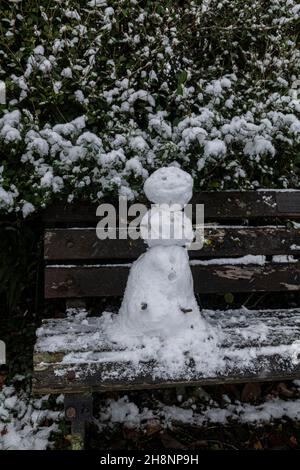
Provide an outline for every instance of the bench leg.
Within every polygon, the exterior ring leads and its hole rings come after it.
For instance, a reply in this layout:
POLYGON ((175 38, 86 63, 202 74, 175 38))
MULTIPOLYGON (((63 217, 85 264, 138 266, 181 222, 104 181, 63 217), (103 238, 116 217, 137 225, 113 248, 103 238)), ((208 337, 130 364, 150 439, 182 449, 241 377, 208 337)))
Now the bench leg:
POLYGON ((73 420, 71 423, 71 446, 72 450, 83 450, 85 446, 85 439, 86 423, 85 421, 73 420))
POLYGON ((71 421, 71 444, 72 450, 80 450, 84 449, 85 439, 86 424, 91 420, 93 411, 93 405, 92 394, 69 394, 65 396, 65 400, 64 404, 65 408, 65 419, 71 421))

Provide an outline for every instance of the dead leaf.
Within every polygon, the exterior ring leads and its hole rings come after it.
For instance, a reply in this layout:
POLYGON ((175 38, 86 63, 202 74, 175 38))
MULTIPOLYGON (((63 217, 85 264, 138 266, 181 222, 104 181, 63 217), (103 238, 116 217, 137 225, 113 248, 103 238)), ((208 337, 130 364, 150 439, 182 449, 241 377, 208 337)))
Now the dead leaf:
POLYGON ((157 433, 161 431, 162 427, 162 426, 159 420, 155 419, 152 419, 148 421, 145 428, 145 433, 149 436, 150 436, 157 433))
POLYGON ((128 440, 136 439, 140 437, 140 433, 136 428, 123 425, 122 431, 124 439, 130 439, 128 440))
POLYGON ((197 440, 190 444, 188 447, 191 450, 195 450, 203 448, 207 448, 209 444, 208 443, 206 440, 197 440))
POLYGON ((255 447, 253 448, 259 450, 263 449, 263 447, 260 441, 259 440, 255 442, 253 447, 255 447))
POLYGON ((261 395, 261 388, 260 384, 256 383, 246 383, 244 387, 241 396, 241 400, 244 402, 249 402, 256 401, 261 395))
POLYGON ((283 396, 288 397, 292 397, 296 394, 295 393, 293 390, 288 389, 285 383, 284 382, 280 382, 277 386, 278 393, 283 396))
POLYGON ((165 432, 161 436, 161 441, 165 448, 170 449, 186 449, 186 446, 185 446, 180 442, 176 439, 172 437, 172 436, 165 432))
POLYGON ((291 436, 290 438, 290 442, 293 447, 297 447, 298 445, 298 444, 297 440, 295 436, 291 436))
POLYGON ((0 374, 0 390, 2 389, 5 383, 5 382, 7 375, 5 374, 0 374))

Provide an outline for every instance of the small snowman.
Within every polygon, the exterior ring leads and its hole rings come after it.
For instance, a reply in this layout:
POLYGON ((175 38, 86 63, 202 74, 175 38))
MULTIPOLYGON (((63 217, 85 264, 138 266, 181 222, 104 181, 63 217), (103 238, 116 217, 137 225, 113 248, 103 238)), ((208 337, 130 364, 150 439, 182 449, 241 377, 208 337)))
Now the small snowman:
POLYGON ((183 208, 191 199, 193 187, 193 179, 188 173, 176 167, 163 167, 152 174, 145 182, 144 189, 147 198, 154 204, 141 221, 141 235, 148 245, 148 250, 135 261, 132 265, 118 319, 122 327, 131 335, 138 336, 147 335, 163 337, 173 336, 181 332, 183 328, 200 328, 203 334, 207 327, 205 320, 201 316, 193 291, 193 280, 190 268, 187 247, 192 241, 194 237, 191 221, 184 213, 183 208))

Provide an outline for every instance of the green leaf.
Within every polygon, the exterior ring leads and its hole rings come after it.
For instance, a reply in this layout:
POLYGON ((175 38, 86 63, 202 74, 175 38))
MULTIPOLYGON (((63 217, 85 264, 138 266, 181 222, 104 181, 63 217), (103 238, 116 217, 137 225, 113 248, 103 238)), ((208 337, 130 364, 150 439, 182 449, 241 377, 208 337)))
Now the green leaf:
POLYGON ((183 95, 183 89, 182 85, 178 85, 176 92, 177 95, 183 95))
POLYGON ((188 75, 186 71, 181 71, 179 75, 178 76, 178 84, 184 84, 186 82, 187 78, 188 75))

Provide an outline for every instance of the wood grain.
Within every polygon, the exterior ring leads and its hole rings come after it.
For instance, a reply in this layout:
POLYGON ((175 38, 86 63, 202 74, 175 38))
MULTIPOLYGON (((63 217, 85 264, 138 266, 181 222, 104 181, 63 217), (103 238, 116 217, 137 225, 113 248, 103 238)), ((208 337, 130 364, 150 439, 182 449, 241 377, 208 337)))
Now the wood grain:
MULTIPOLYGON (((209 219, 231 219, 254 218, 271 218, 282 217, 287 218, 291 217, 300 218, 300 191, 295 190, 287 191, 263 190, 265 191, 227 191, 205 192, 195 193, 192 200, 192 204, 204 204, 205 213, 205 217, 209 219)), ((48 208, 44 213, 44 221, 47 226, 68 225, 80 226, 88 224, 95 226, 99 218, 96 217, 96 210, 101 201, 97 204, 88 202, 80 202, 73 204, 56 204, 48 208)))
MULTIPOLYGON (((300 263, 267 263, 263 265, 201 265, 191 266, 194 280, 194 290, 198 293, 254 292, 300 291, 300 263)), ((100 265, 98 266, 73 266, 69 267, 59 266, 55 267, 49 266, 45 268, 45 298, 67 298, 113 296, 123 296, 129 272, 129 267, 125 265, 100 265)))
MULTIPOLYGON (((205 241, 202 249, 190 251, 189 254, 191 259, 210 257, 219 257, 242 256, 247 254, 258 255, 295 255, 300 254, 300 229, 289 229, 285 227, 271 227, 267 226, 253 227, 205 227, 204 232, 205 241)), ((83 228, 79 229, 46 229, 44 240, 44 257, 47 261, 104 260, 132 260, 140 256, 147 249, 143 239, 133 240, 112 239, 98 240, 95 229, 83 228)))

